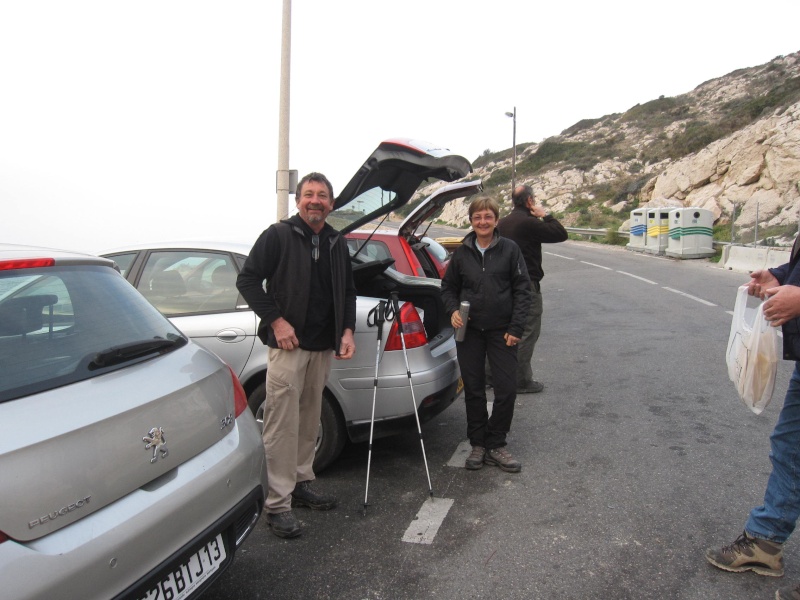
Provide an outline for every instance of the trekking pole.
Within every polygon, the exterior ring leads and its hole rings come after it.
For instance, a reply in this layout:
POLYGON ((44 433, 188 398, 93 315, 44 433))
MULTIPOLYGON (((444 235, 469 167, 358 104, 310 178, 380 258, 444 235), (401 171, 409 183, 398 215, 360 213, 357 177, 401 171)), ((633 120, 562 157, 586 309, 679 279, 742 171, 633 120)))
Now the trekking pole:
POLYGON ((430 496, 432 501, 434 497, 428 466, 417 408, 416 400, 409 365, 406 345, 405 341, 403 324, 398 301, 398 292, 390 292, 390 299, 399 331, 408 380, 411 393, 412 405, 416 421, 427 478, 430 496))
POLYGON ((362 516, 366 516, 366 512, 368 504, 369 476, 370 472, 374 425, 378 379, 379 364, 383 326, 385 319, 386 308, 387 304, 382 299, 377 306, 371 310, 368 316, 367 322, 369 327, 377 326, 377 341, 374 384, 372 407, 372 412, 370 426, 368 457, 364 505, 362 516))

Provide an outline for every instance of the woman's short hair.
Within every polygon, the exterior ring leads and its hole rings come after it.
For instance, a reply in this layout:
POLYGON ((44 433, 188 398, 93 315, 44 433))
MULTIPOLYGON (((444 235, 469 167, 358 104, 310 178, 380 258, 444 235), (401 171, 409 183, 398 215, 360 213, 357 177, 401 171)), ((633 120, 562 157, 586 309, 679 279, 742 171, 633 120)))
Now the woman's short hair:
POLYGON ((486 210, 489 210, 494 213, 496 219, 499 219, 499 204, 493 197, 486 195, 480 195, 472 201, 469 207, 469 215, 470 221, 475 212, 486 210))

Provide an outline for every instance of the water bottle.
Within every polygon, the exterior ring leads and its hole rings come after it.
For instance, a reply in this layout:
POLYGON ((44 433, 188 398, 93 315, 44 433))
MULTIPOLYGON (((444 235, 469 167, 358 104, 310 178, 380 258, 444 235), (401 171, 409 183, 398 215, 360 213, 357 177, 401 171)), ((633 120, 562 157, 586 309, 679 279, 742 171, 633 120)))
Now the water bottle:
POLYGON ((460 306, 459 312, 462 322, 462 326, 456 329, 455 338, 456 341, 459 342, 463 341, 466 333, 468 317, 470 307, 470 303, 466 301, 461 301, 460 306))

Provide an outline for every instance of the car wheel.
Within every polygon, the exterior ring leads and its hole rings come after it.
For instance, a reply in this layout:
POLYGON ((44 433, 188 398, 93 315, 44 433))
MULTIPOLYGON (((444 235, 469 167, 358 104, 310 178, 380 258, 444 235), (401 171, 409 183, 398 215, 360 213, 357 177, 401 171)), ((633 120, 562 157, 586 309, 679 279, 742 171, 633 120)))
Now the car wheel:
POLYGON ((317 440, 315 457, 313 467, 315 473, 319 473, 333 462, 340 455, 346 440, 346 431, 343 418, 336 402, 327 391, 324 391, 322 400, 320 426, 317 440))
MULTIPOLYGON (((322 399, 320 423, 315 450, 315 456, 313 467, 315 473, 319 473, 332 463, 340 454, 346 441, 346 431, 343 418, 336 402, 326 390, 322 399)), ((255 416, 259 428, 263 429, 263 423, 266 395, 266 383, 262 383, 249 396, 248 403, 255 416)))

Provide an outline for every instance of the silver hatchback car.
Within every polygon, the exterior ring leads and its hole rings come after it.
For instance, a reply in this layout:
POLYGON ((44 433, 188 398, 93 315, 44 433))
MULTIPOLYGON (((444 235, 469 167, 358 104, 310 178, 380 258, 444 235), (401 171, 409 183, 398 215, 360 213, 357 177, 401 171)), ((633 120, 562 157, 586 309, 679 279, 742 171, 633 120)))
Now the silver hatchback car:
POLYGON ((259 431, 235 373, 212 353, 189 340, 122 278, 110 260, 75 253, 0 244, 0 521, 0 595, 8 600, 70 598, 106 600, 112 598, 185 600, 201 593, 228 565, 261 514, 266 485, 265 457, 259 431))
MULTIPOLYGON (((377 345, 377 329, 368 325, 369 312, 396 291, 401 302, 408 358, 420 421, 426 421, 448 407, 462 390, 452 328, 441 301, 439 280, 403 275, 392 269, 393 259, 371 260, 366 252, 353 257, 355 283, 359 294, 357 301, 356 354, 352 360, 335 361, 323 397, 321 422, 314 468, 319 473, 339 455, 346 441, 364 441, 369 437, 377 345)), ((260 417, 266 391, 267 350, 257 337, 258 318, 239 295, 234 283, 254 240, 245 243, 185 242, 134 245, 102 252, 118 264, 126 278, 185 334, 223 358, 237 373, 247 393, 252 411, 260 417)), ((380 144, 338 196, 328 222, 345 234, 405 205, 422 183, 431 180, 455 181, 471 172, 471 164, 464 158, 424 143, 407 140, 390 140, 380 144)), ((386 324, 381 347, 374 436, 378 437, 415 427, 415 420, 397 322, 386 324)))

